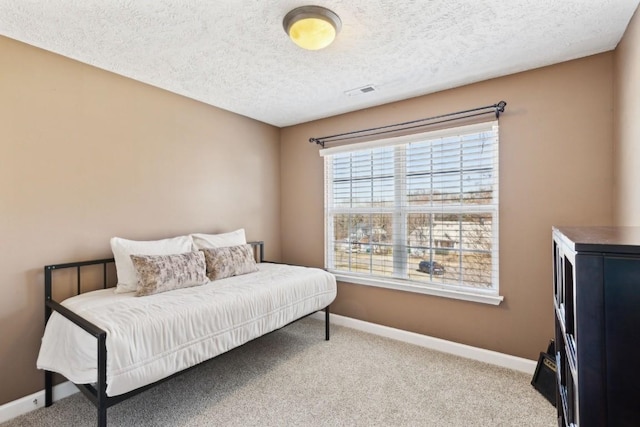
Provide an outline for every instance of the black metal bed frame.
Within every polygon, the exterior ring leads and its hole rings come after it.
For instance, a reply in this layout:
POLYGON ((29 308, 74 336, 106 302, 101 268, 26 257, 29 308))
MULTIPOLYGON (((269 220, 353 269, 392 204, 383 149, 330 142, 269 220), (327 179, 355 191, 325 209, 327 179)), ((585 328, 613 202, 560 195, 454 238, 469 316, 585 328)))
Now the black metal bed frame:
MULTIPOLYGON (((76 267, 77 285, 77 295, 81 294, 81 267, 102 265, 103 271, 103 279, 102 288, 107 289, 107 266, 115 262, 114 257, 94 260, 50 265, 44 266, 45 286, 45 327, 53 311, 56 311, 96 338, 97 342, 97 360, 98 376, 96 385, 88 384, 73 384, 96 406, 98 418, 97 423, 99 427, 107 427, 107 409, 112 406, 192 369, 196 368, 199 364, 190 367, 155 382, 120 395, 114 396, 107 396, 106 389, 107 358, 106 341, 107 332, 52 299, 52 275, 53 271, 76 267)), ((53 405, 53 376, 54 372, 45 370, 45 407, 53 405)), ((260 263, 264 262, 264 241, 259 241, 247 242, 253 246, 254 252, 258 250, 257 258, 260 263)), ((330 326, 329 322, 330 312, 329 306, 324 308, 325 314, 325 340, 330 340, 330 326)), ((285 327, 310 315, 306 315, 289 323, 285 327)))

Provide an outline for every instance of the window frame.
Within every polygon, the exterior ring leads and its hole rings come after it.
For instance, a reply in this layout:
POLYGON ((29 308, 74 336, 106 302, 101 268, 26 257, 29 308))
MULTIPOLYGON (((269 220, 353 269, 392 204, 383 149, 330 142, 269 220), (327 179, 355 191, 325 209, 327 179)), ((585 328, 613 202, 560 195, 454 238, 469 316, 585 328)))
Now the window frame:
MULTIPOLYGON (((372 286, 496 305, 502 302, 503 298, 499 293, 499 134, 498 120, 491 121, 390 138, 379 139, 360 143, 348 144, 322 149, 319 154, 324 157, 325 206, 324 215, 324 236, 325 268, 336 276, 338 281, 368 286, 372 286), (494 176, 493 201, 490 205, 475 205, 468 208, 462 204, 451 209, 457 213, 462 213, 467 209, 475 213, 481 211, 492 215, 491 253, 492 259, 491 288, 474 288, 469 286, 437 283, 438 282, 412 280, 408 277, 405 251, 397 251, 400 255, 393 256, 393 274, 389 276, 375 276, 370 273, 361 273, 330 268, 335 264, 334 252, 335 244, 333 235, 334 227, 333 220, 335 215, 342 213, 354 213, 375 214, 388 213, 392 215, 393 227, 393 234, 396 238, 393 244, 407 247, 406 243, 409 236, 407 232, 407 217, 415 212, 436 213, 440 206, 411 206, 406 202, 407 196, 406 188, 408 179, 406 153, 398 157, 398 150, 406 150, 407 144, 467 134, 490 132, 495 132, 495 146, 493 155, 492 170, 494 176), (394 155, 394 181, 395 195, 392 207, 373 206, 353 208, 332 207, 333 185, 328 185, 329 175, 333 177, 331 156, 373 149, 383 147, 393 147, 394 155), (401 264, 400 270, 395 269, 401 264), (402 219, 398 219, 398 212, 402 219)), ((465 159, 461 154, 460 159, 465 159)))

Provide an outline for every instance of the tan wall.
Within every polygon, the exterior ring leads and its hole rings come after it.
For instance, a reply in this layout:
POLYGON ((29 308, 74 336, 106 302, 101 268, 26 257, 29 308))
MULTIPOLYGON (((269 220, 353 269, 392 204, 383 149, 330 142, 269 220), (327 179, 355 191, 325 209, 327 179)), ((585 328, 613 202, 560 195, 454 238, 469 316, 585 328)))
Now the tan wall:
POLYGON ((0 404, 43 389, 43 375, 34 368, 43 328, 43 265, 111 256, 108 241, 114 235, 135 239, 154 239, 192 232, 216 232, 245 227, 249 239, 265 239, 268 259, 280 258, 279 129, 209 106, 0 37, 0 255, 0 404))
POLYGON ((615 224, 626 226, 640 226, 640 74, 640 12, 636 12, 615 52, 614 59, 614 109, 615 113, 614 140, 615 190, 614 204, 615 224))
POLYGON ((362 111, 283 129, 281 138, 282 252, 284 262, 323 266, 323 162, 316 146, 307 142, 309 138, 415 119, 506 101, 507 109, 500 121, 500 291, 506 300, 498 307, 481 304, 350 284, 341 283, 332 311, 338 314, 535 360, 553 335, 551 272, 551 226, 564 224, 585 225, 607 225, 612 223, 612 52, 603 54, 362 111))

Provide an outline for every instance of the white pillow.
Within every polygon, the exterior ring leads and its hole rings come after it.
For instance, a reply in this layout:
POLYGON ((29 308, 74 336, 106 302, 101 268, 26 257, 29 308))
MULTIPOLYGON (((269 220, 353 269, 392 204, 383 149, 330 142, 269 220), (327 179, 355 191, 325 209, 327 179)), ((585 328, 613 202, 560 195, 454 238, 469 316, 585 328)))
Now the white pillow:
POLYGON ((238 230, 231 232, 219 234, 191 234, 190 236, 193 241, 193 250, 228 247, 243 245, 247 243, 244 229, 238 229, 238 230))
POLYGON ((173 238, 151 241, 137 241, 114 237, 110 240, 111 248, 114 256, 118 281, 116 288, 116 293, 133 292, 137 290, 137 274, 131 259, 129 255, 167 255, 178 254, 192 251, 192 240, 190 236, 181 236, 173 238))

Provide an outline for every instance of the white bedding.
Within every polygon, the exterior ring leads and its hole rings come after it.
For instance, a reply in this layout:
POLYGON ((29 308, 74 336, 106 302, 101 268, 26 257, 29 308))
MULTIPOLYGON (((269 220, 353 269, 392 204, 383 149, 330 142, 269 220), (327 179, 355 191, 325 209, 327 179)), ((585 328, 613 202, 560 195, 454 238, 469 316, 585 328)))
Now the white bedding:
MULTIPOLYGON (((258 272, 210 282, 205 285, 177 290, 144 297, 135 297, 133 293, 117 294, 111 289, 90 292, 67 299, 62 304, 107 332, 107 395, 115 396, 151 383, 220 354, 327 306, 336 298, 336 282, 334 276, 320 269, 262 263, 258 272)), ((73 382, 80 384, 95 383, 97 379, 97 340, 55 311, 46 326, 37 362, 37 368, 60 373, 73 382)))

